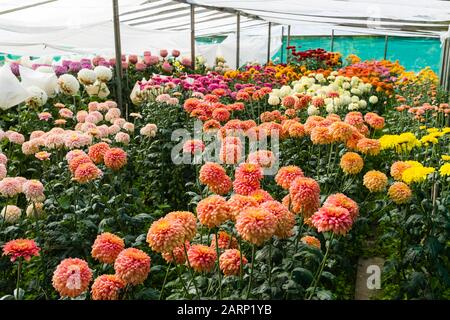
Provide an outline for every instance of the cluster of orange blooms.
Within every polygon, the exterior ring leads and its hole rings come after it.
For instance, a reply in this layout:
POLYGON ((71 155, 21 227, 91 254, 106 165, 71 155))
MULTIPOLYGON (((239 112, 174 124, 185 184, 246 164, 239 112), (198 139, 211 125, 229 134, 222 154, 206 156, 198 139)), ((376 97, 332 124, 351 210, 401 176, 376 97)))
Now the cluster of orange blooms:
POLYGON ((350 78, 354 76, 359 77, 363 82, 371 84, 375 88, 376 92, 382 92, 387 94, 392 95, 394 91, 394 83, 397 75, 396 67, 399 66, 397 62, 395 63, 385 60, 380 61, 366 61, 354 64, 348 66, 338 70, 339 75, 345 76, 350 78))
POLYGON ((127 164, 127 153, 123 150, 119 148, 112 148, 105 142, 100 142, 89 147, 88 155, 83 150, 76 149, 71 151, 66 155, 66 159, 68 162, 68 166, 75 180, 80 183, 87 183, 100 178, 103 174, 101 170, 96 166, 103 163, 107 168, 117 171, 127 164))
POLYGON ((227 105, 220 103, 218 95, 208 94, 202 99, 194 98, 188 98, 185 102, 183 107, 186 112, 190 114, 190 116, 198 119, 202 121, 213 120, 218 123, 229 121, 232 111, 239 111, 244 109, 244 104, 239 102, 227 105))

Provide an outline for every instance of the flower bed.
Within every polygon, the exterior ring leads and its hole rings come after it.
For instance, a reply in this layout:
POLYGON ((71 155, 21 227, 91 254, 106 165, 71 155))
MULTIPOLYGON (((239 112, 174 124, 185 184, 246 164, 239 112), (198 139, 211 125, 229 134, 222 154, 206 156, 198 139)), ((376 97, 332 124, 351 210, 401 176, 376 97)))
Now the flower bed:
MULTIPOLYGON (((362 61, 350 56, 349 64, 341 69, 339 56, 321 51, 294 54, 297 60, 287 65, 250 65, 240 70, 228 70, 221 60, 209 71, 198 57, 195 71, 190 69, 190 61, 163 51, 158 57, 148 53, 124 58, 126 93, 130 101, 119 107, 114 100, 114 62, 99 58, 60 65, 55 76, 43 65, 33 72, 50 72, 46 81, 30 84, 26 101, 1 113, 0 152, 0 242, 2 246, 0 294, 11 299, 89 299, 100 300, 133 299, 353 299, 356 264, 359 257, 377 255, 385 258, 381 299, 448 298, 449 176, 450 140, 448 95, 437 89, 433 75, 426 70, 416 76, 406 72, 396 63, 384 61, 362 61)), ((19 70, 19 79, 26 81, 27 71, 19 70)))

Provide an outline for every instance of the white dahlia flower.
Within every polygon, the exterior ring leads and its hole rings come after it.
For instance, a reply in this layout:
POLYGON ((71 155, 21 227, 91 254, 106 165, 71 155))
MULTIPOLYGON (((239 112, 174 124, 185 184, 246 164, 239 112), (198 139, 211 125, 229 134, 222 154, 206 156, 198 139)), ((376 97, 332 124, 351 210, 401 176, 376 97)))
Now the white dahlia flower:
POLYGON ((94 71, 96 74, 98 80, 103 82, 107 82, 111 80, 113 75, 111 69, 107 67, 103 66, 97 66, 94 70, 94 71))
POLYGON ((79 90, 80 86, 80 85, 77 79, 73 76, 69 74, 64 74, 59 77, 58 80, 59 91, 63 93, 64 94, 73 96, 76 95, 79 90))

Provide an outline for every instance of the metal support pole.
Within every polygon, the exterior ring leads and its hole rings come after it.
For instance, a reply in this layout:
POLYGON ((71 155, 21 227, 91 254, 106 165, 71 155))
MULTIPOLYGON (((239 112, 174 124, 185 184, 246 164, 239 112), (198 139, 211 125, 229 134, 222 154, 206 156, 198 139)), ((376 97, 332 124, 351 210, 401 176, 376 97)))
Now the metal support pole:
POLYGON ((287 63, 289 63, 290 59, 289 60, 290 56, 290 49, 287 48, 290 47, 291 35, 291 25, 288 25, 287 38, 286 55, 287 63))
POLYGON ((334 29, 332 29, 331 36, 331 47, 330 51, 333 52, 334 50, 334 29))
POLYGON ((284 53, 284 28, 286 27, 282 26, 282 31, 281 38, 282 42, 281 51, 280 63, 283 63, 284 53))
POLYGON ((385 36, 385 40, 384 55, 384 59, 385 61, 387 57, 388 43, 388 35, 385 36))
POLYGON ((236 69, 239 69, 240 65, 240 14, 238 11, 237 16, 236 35, 236 69))
POLYGON ((268 24, 268 38, 267 55, 267 63, 271 62, 270 61, 271 56, 270 52, 271 50, 271 30, 272 24, 270 21, 268 24))
POLYGON ((191 33, 191 66, 194 71, 195 67, 195 9, 194 5, 191 4, 190 7, 190 13, 191 33))
POLYGON ((450 39, 446 38, 443 43, 441 52, 441 56, 440 77, 440 85, 442 89, 447 91, 450 89, 449 82, 449 71, 450 55, 449 57, 450 49, 450 39))
POLYGON ((123 111, 122 87, 122 80, 123 76, 122 69, 122 60, 121 41, 120 32, 119 11, 118 0, 112 0, 113 8, 114 31, 115 45, 115 52, 116 62, 115 66, 116 74, 117 101, 119 108, 123 111))

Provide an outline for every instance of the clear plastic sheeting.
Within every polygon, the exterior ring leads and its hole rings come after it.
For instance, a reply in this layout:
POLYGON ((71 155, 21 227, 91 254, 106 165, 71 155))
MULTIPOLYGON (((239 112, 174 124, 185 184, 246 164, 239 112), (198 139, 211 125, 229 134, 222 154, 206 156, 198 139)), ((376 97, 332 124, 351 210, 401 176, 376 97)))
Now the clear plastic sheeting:
POLYGON ((325 23, 333 25, 371 29, 395 30, 399 32, 409 32, 438 34, 446 29, 450 18, 450 2, 439 0, 399 0, 395 1, 383 0, 349 0, 345 1, 333 0, 317 0, 308 2, 293 0, 267 0, 263 1, 239 0, 188 0, 187 3, 237 10, 250 15, 255 15, 264 20, 286 25, 305 24, 306 22, 325 23))
MULTIPOLYGON (((25 34, 21 35, 20 39, 17 39, 17 33, 0 30, 0 44, 1 50, 12 54, 21 55, 32 55, 36 56, 49 55, 66 55, 71 53, 84 54, 98 54, 114 56, 114 30, 112 22, 99 23, 100 24, 83 27, 69 32, 64 30, 46 33, 30 34, 25 34)), ((186 55, 190 53, 190 36, 188 32, 182 31, 178 32, 168 31, 156 31, 136 29, 127 25, 121 24, 122 52, 128 54, 141 53, 146 50, 155 51, 163 48, 170 49, 177 49, 186 55)))
POLYGON ((38 71, 28 68, 19 65, 19 70, 21 78, 21 83, 24 88, 28 88, 34 86, 39 88, 46 92, 47 96, 52 97, 56 94, 55 88, 57 87, 57 77, 54 72, 48 73, 38 71))
POLYGON ((22 85, 16 77, 16 76, 11 72, 10 65, 6 64, 0 68, 0 86, 1 90, 0 99, 0 110, 6 110, 26 100, 29 96, 28 92, 22 85))
MULTIPOLYGON (((268 36, 268 26, 267 22, 265 27, 258 30, 251 30, 248 32, 243 32, 240 37, 240 63, 239 67, 249 62, 265 63, 267 60, 268 36)), ((232 68, 236 68, 236 49, 237 43, 236 34, 230 34, 224 41, 219 44, 215 44, 199 46, 198 53, 204 57, 209 65, 213 64, 215 57, 220 56, 224 57, 228 65, 232 68)), ((281 31, 281 26, 276 27, 272 27, 271 36, 270 57, 274 56, 282 46, 281 31)))

